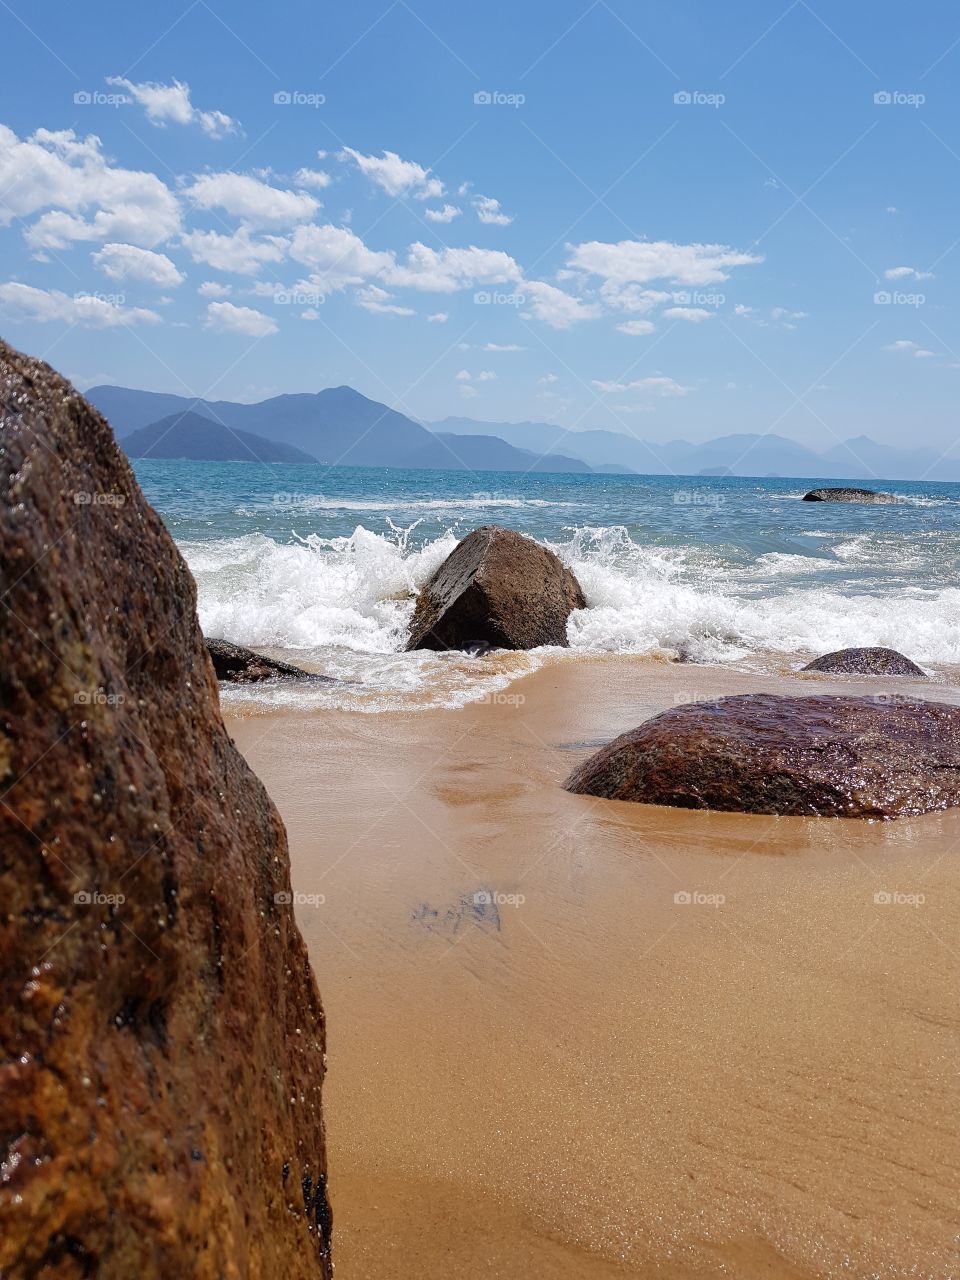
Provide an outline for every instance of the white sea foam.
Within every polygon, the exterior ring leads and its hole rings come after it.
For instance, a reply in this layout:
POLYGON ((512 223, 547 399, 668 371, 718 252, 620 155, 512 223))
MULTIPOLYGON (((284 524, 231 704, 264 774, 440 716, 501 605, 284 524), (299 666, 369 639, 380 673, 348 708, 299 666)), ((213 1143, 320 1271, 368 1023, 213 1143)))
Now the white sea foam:
MULTIPOLYGON (((849 554, 836 560, 777 553, 764 553, 745 566, 731 563, 720 550, 702 545, 654 546, 637 544, 624 527, 591 527, 570 531, 568 540, 550 544, 578 576, 589 607, 572 615, 567 629, 572 649, 581 652, 651 653, 676 650, 703 661, 737 661, 769 654, 811 655, 851 645, 883 645, 901 650, 920 663, 960 663, 960 588, 921 585, 871 593, 866 583, 836 582, 863 553, 862 536, 849 540, 849 554)), ((359 525, 350 537, 310 537, 282 544, 260 533, 220 541, 184 543, 182 548, 198 583, 200 621, 205 633, 257 648, 290 650, 351 685, 350 690, 315 689, 310 698, 377 711, 401 705, 454 705, 491 694, 537 664, 540 655, 504 655, 478 660, 457 655, 405 654, 402 650, 416 592, 450 552, 458 539, 452 531, 423 544, 414 543, 415 526, 381 535, 359 525)), ((302 690, 277 686, 264 693, 230 693, 235 698, 302 699, 302 690)), ((890 548, 891 570, 898 566, 890 548)))

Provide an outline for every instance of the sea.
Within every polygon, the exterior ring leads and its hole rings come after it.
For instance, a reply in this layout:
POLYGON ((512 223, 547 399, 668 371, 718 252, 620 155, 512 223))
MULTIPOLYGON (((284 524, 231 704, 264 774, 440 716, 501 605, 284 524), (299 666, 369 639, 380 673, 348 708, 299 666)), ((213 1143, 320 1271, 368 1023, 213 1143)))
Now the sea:
POLYGON ((807 489, 839 480, 427 471, 145 460, 134 464, 141 487, 168 527, 197 581, 199 621, 206 635, 228 639, 333 677, 339 682, 225 688, 224 700, 254 711, 276 706, 338 706, 372 713, 463 704, 504 694, 516 680, 544 663, 589 654, 628 654, 768 671, 798 668, 817 655, 846 646, 881 645, 899 649, 942 680, 960 673, 960 484, 870 481, 868 486, 897 495, 894 505, 835 505, 800 501, 807 489), (480 656, 403 652, 416 593, 465 533, 488 522, 518 530, 552 549, 576 573, 588 605, 568 622, 569 648, 480 656))

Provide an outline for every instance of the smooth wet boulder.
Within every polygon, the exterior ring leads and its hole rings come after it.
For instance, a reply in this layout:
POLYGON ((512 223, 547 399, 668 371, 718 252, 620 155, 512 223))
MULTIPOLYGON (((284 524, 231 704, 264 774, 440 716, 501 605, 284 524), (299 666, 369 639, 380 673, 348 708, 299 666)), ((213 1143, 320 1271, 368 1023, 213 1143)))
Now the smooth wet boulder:
POLYGON ((802 501, 816 502, 894 504, 898 503, 898 498, 893 494, 854 487, 836 487, 815 489, 803 495, 802 501))
POLYGON ((214 672, 197 623, 194 581, 159 518, 146 502, 104 419, 50 367, 0 344, 0 899, 0 1271, 5 1279, 314 1280, 331 1275, 323 1118, 324 1020, 317 988, 292 911, 287 837, 270 798, 233 746, 220 717, 214 672))
POLYGON ((843 649, 823 655, 805 666, 802 670, 830 674, 874 675, 926 677, 926 673, 908 658, 893 649, 879 647, 843 649))
POLYGON ((219 681, 233 683, 252 683, 280 679, 300 679, 326 682, 329 678, 319 674, 311 673, 281 661, 268 658, 249 649, 218 638, 205 638, 205 645, 213 663, 215 673, 219 681))
POLYGON ((857 697, 785 697, 768 694, 747 694, 680 706, 656 716, 615 740, 576 769, 564 784, 565 790, 599 797, 686 808, 765 814, 885 819, 940 810, 960 804, 960 707, 939 703, 899 699, 893 702, 857 697))
POLYGON ((484 645, 493 648, 523 650, 546 645, 567 646, 566 625, 570 612, 585 607, 584 596, 576 579, 555 554, 525 536, 495 525, 475 529, 456 546, 418 596, 406 649, 461 650, 484 645))

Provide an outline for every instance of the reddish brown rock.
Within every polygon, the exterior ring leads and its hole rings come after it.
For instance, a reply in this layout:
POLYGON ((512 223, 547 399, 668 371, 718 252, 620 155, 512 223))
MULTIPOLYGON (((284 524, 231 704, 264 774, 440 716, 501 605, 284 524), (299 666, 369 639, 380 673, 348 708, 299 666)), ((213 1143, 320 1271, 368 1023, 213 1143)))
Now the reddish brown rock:
POLYGON ((766 694, 748 694, 681 706, 663 713, 615 740, 575 770, 563 785, 568 791, 607 798, 679 807, 767 814, 878 818, 920 814, 960 804, 960 707, 933 702, 845 697, 782 697, 766 694))
POLYGON ((924 678, 927 674, 909 659, 898 652, 888 648, 878 647, 852 648, 832 652, 815 659, 802 670, 831 674, 881 675, 902 675, 924 678))
POLYGON ((585 600, 576 578, 553 553, 525 536, 493 524, 475 529, 459 543, 419 594, 411 624, 408 649, 454 650, 473 648, 529 649, 544 645, 567 646, 566 624, 571 610, 585 607, 585 600))
POLYGON ((51 368, 0 345, 0 903, 0 1271, 6 1279, 295 1280, 330 1276, 322 1090, 325 1024, 317 989, 292 912, 286 837, 277 811, 230 741, 219 714, 216 680, 196 619, 194 582, 158 517, 146 503, 104 420, 51 368))

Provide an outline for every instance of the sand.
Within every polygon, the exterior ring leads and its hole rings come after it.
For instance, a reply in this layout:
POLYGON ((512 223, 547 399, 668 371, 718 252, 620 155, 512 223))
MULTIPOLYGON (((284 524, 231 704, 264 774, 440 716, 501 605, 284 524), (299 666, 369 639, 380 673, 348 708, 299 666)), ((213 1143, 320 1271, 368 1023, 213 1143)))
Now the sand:
POLYGON ((460 709, 374 715, 328 711, 230 717, 230 730, 280 807, 290 838, 297 912, 319 980, 330 1026, 326 1104, 338 1280, 453 1277, 841 1277, 960 1277, 957 1237, 960 1192, 958 978, 960 955, 960 811, 885 824, 696 813, 568 796, 559 783, 592 748, 677 701, 762 688, 780 692, 899 691, 960 702, 960 693, 942 685, 750 674, 648 660, 568 657, 553 662, 489 702, 460 709))

